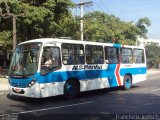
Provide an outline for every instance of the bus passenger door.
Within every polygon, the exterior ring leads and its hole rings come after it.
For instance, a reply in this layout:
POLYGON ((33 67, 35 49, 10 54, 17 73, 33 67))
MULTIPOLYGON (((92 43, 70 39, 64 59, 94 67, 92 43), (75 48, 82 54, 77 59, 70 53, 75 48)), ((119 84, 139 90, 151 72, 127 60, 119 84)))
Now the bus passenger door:
POLYGON ((61 67, 60 50, 58 47, 50 46, 45 46, 43 50, 43 52, 41 62, 41 73, 40 71, 42 78, 41 76, 41 81, 43 84, 43 89, 41 89, 41 95, 45 97, 57 95, 59 94, 57 89, 59 89, 59 86, 57 84, 58 81, 57 76, 56 78, 58 72, 56 71, 59 70, 61 67))

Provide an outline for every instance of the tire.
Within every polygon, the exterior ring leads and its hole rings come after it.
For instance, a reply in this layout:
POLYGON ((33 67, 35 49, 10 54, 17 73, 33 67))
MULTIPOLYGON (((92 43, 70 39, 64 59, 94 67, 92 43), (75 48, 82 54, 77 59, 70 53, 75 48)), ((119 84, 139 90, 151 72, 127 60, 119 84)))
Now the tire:
POLYGON ((124 85, 123 86, 124 90, 129 90, 131 88, 132 84, 132 79, 129 75, 125 75, 124 78, 123 82, 124 80, 124 85))
POLYGON ((67 99, 73 98, 77 96, 79 92, 79 88, 77 83, 73 80, 70 80, 66 81, 66 82, 64 86, 64 97, 67 99))

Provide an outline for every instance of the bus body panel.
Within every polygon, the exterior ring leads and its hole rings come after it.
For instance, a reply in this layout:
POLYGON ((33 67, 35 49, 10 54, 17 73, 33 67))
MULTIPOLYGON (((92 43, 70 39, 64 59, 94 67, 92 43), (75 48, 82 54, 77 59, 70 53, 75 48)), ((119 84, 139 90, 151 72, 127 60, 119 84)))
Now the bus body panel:
MULTIPOLYGON (((40 76, 35 86, 33 86, 30 88, 20 88, 22 89, 25 91, 26 91, 24 95, 22 93, 22 96, 34 97, 46 97, 58 95, 62 95, 63 93, 63 89, 65 81, 72 78, 77 78, 80 82, 80 91, 86 91, 104 88, 115 87, 124 85, 123 84, 123 79, 126 74, 131 74, 132 76, 132 83, 135 83, 140 82, 146 80, 146 69, 145 67, 137 68, 134 66, 136 68, 119 68, 119 70, 117 70, 117 65, 115 64, 111 64, 113 65, 102 65, 104 69, 104 66, 107 66, 106 69, 98 70, 93 70, 81 71, 83 70, 77 71, 69 71, 61 70, 51 73, 48 74, 44 76, 40 76), (120 77, 120 84, 118 81, 118 74, 120 77), (139 71, 140 69, 141 71, 141 72, 139 71)), ((25 85, 24 82, 26 80, 15 79, 10 80, 18 83, 16 84, 23 84, 19 81, 23 81, 24 86, 25 86, 29 83, 27 81, 25 85)), ((10 87, 10 91, 12 91, 11 93, 15 94, 13 91, 13 89, 16 89, 16 87, 10 87)), ((73 66, 69 66, 67 67, 74 68, 74 66, 73 66)), ((20 95, 21 97, 21 94, 17 94, 18 95, 20 95)), ((32 79, 34 78, 30 78, 30 80, 32 79)))
POLYGON ((83 92, 81 91, 86 91, 100 89, 105 88, 109 88, 110 86, 108 79, 109 78, 100 78, 96 79, 91 79, 93 80, 89 79, 84 81, 80 81, 80 91, 83 92))
POLYGON ((17 96, 20 96, 34 98, 40 98, 41 97, 40 88, 40 84, 37 83, 30 88, 22 88, 10 86, 9 87, 10 94, 17 96))
MULTIPOLYGON (((121 63, 115 64, 86 64, 70 65, 66 65, 62 64, 61 68, 58 70, 49 73, 45 75, 41 75, 40 72, 40 67, 38 67, 37 73, 27 79, 18 79, 10 77, 9 79, 10 87, 9 85, 10 91, 10 93, 15 95, 22 96, 39 98, 42 97, 47 97, 51 96, 62 95, 64 91, 64 86, 65 82, 69 79, 78 79, 80 83, 80 91, 85 91, 112 87, 123 86, 123 80, 125 75, 131 75, 132 79, 132 83, 135 83, 140 82, 146 80, 146 60, 145 58, 145 63, 131 64, 125 64, 121 63), (27 85, 34 79, 36 79, 36 83, 31 87, 27 87, 27 85), (26 92, 23 94, 19 94, 14 91, 18 88, 26 92), (17 86, 13 85, 16 84, 17 86)), ((108 46, 112 46, 118 48, 124 47, 131 48, 137 48, 139 47, 129 46, 123 46, 119 44, 107 44, 103 43, 103 44, 93 42, 93 45, 97 45, 108 46)), ((46 40, 43 46, 56 46, 60 48, 61 50, 61 44, 65 41, 58 41, 60 42, 52 40, 55 42, 51 43, 53 42, 48 43, 46 40)), ((83 45, 90 44, 90 42, 84 42, 83 45)), ((38 65, 39 66, 41 66, 41 60, 40 58, 38 65)), ((77 44, 82 44, 81 42, 73 41, 77 44)), ((43 50, 41 50, 40 55, 41 59, 42 55, 43 50)), ((65 40, 67 41, 64 42, 71 43, 73 42, 69 41, 65 40)), ((61 60, 63 59, 61 54, 61 60)))
POLYGON ((64 84, 66 82, 51 82, 49 83, 40 83, 40 87, 41 95, 42 99, 43 97, 47 97, 61 95, 63 94, 63 90, 64 84))
POLYGON ((11 94, 19 96, 24 96, 36 98, 40 98, 41 96, 40 88, 40 84, 38 82, 40 75, 41 74, 37 73, 36 74, 29 76, 31 77, 25 78, 14 78, 10 77, 9 80, 9 89, 11 94), (31 87, 28 86, 29 84, 32 80, 35 80, 36 81, 34 85, 31 87))

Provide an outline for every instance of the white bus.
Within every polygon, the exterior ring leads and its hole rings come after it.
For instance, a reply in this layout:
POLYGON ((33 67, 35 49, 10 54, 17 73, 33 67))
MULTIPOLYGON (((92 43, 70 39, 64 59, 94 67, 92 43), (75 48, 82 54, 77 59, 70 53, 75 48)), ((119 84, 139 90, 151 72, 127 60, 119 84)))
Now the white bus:
POLYGON ((75 97, 79 92, 106 88, 122 86, 126 89, 130 89, 132 84, 146 80, 146 64, 145 49, 140 47, 123 45, 117 44, 103 43, 83 41, 70 40, 62 39, 54 38, 56 39, 48 38, 38 39, 28 41, 21 43, 17 46, 12 58, 9 71, 9 83, 10 93, 14 95, 29 97, 38 98, 60 95, 64 95, 65 97, 70 98, 75 97))

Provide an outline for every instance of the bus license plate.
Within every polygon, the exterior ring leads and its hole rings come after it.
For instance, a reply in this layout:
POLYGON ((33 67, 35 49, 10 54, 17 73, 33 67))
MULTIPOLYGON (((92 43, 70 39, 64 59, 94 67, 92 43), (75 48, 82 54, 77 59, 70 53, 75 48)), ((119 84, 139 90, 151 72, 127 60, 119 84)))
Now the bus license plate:
POLYGON ((19 93, 20 91, 21 93, 21 89, 17 88, 15 88, 15 91, 19 93))

